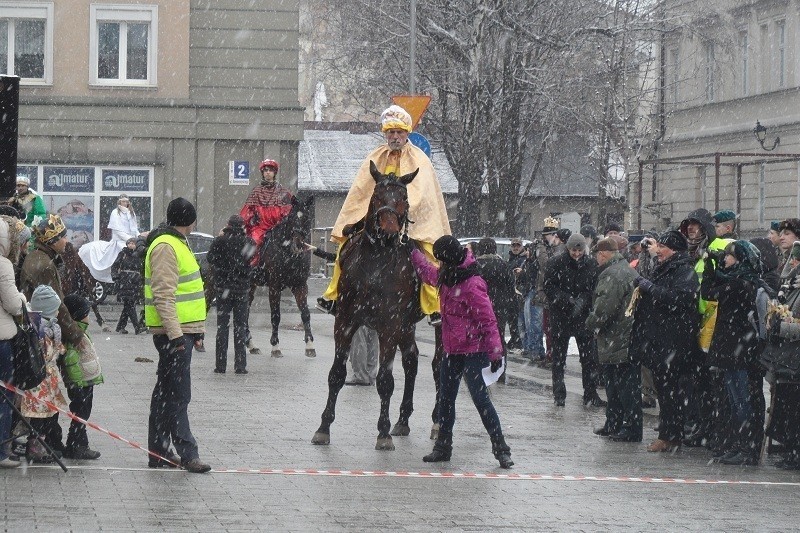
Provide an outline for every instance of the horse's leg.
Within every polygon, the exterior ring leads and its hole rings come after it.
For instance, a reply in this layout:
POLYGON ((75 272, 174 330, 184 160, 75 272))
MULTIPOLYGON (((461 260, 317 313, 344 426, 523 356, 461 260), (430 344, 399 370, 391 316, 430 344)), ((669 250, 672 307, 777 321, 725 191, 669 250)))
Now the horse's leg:
POLYGON ((337 316, 334 327, 335 353, 333 362, 329 372, 328 381, 329 393, 325 409, 322 414, 320 426, 312 438, 312 444, 330 444, 330 427, 335 418, 335 408, 338 395, 344 385, 347 373, 346 363, 353 337, 357 328, 345 323, 343 319, 337 316))
POLYGON ((314 341, 310 322, 310 312, 307 301, 308 289, 307 283, 292 289, 298 308, 300 312, 305 334, 305 355, 308 357, 316 357, 316 353, 313 342, 314 341))
POLYGON ((270 286, 269 291, 269 295, 270 311, 272 332, 270 342, 272 349, 272 357, 282 357, 282 353, 279 346, 279 338, 278 331, 281 317, 280 310, 280 302, 281 292, 279 288, 270 286))
POLYGON ((440 373, 441 363, 444 356, 444 352, 442 340, 441 326, 434 327, 435 337, 435 350, 434 357, 432 361, 432 370, 434 379, 436 394, 436 398, 434 408, 432 412, 432 425, 430 439, 435 441, 438 436, 439 430, 440 390, 440 373))
POLYGON ((250 354, 257 355, 261 353, 260 349, 255 345, 252 337, 250 319, 249 321, 250 312, 254 299, 257 286, 255 283, 251 283, 249 294, 248 307, 248 319, 247 342, 247 347, 250 354))
POLYGON ((391 422, 390 424, 389 410, 391 397, 394 389, 394 378, 392 372, 393 363, 397 346, 396 334, 383 334, 379 333, 380 347, 380 351, 379 368, 376 381, 377 389, 381 400, 380 413, 377 427, 379 432, 375 448, 377 450, 393 450, 395 449, 390 432, 391 422))
POLYGON ((405 380, 403 398, 400 407, 400 411, 398 420, 390 433, 394 436, 406 436, 410 433, 409 422, 409 418, 413 411, 413 399, 415 384, 418 368, 418 359, 419 353, 414 334, 416 328, 412 328, 411 334, 403 336, 399 344, 404 372, 405 380))

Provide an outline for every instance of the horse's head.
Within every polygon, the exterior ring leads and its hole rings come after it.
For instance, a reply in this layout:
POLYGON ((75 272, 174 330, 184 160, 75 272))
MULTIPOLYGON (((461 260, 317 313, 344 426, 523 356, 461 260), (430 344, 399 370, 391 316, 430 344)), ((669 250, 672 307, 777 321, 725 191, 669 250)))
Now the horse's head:
POLYGON ((282 246, 289 246, 289 251, 293 254, 299 254, 305 251, 305 243, 309 237, 311 221, 311 216, 310 212, 314 203, 314 197, 310 196, 304 201, 296 198, 292 198, 292 207, 290 212, 285 221, 286 227, 285 233, 282 236, 282 246))
POLYGON ((409 222, 408 215, 409 206, 407 189, 407 185, 412 182, 420 170, 398 177, 394 173, 384 174, 379 172, 374 162, 370 161, 370 172, 376 183, 370 202, 367 215, 367 225, 366 230, 372 237, 385 241, 394 240, 409 222))

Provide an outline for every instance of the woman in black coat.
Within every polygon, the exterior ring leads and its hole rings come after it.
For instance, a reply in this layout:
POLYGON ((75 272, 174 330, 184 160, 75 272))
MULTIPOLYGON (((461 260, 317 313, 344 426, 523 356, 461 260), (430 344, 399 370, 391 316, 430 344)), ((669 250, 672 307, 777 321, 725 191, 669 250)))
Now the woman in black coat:
POLYGON ((760 402, 751 396, 750 378, 748 370, 753 368, 758 350, 758 334, 753 319, 756 315, 756 292, 761 282, 759 276, 761 261, 758 249, 748 241, 738 240, 727 245, 721 264, 709 257, 705 259, 704 277, 701 286, 701 297, 706 300, 718 302, 716 325, 707 357, 707 365, 724 371, 724 381, 731 412, 732 430, 736 438, 726 446, 727 450, 719 450, 717 457, 721 463, 736 465, 754 465, 758 462, 763 433, 754 429, 757 419, 763 428, 763 390, 760 402), (754 409, 757 405, 761 411, 761 416, 754 416, 754 409))
POLYGON ((137 243, 136 238, 130 238, 126 243, 126 247, 120 251, 111 268, 111 275, 116 285, 117 297, 123 304, 123 309, 116 328, 117 333, 125 334, 129 333, 125 328, 129 318, 137 334, 144 332, 147 328, 142 324, 136 311, 136 304, 143 293, 142 273, 143 267, 143 259, 137 252, 137 243))
POLYGON ((648 451, 655 452, 673 451, 679 447, 684 435, 684 392, 679 385, 679 376, 696 342, 699 327, 698 298, 699 283, 694 270, 694 263, 687 253, 688 244, 685 236, 677 231, 667 231, 659 237, 657 254, 660 259, 649 280, 642 277, 636 278, 635 283, 639 289, 640 298, 636 307, 629 351, 632 360, 638 362, 651 369, 658 396, 660 421, 658 438, 647 447, 648 451))

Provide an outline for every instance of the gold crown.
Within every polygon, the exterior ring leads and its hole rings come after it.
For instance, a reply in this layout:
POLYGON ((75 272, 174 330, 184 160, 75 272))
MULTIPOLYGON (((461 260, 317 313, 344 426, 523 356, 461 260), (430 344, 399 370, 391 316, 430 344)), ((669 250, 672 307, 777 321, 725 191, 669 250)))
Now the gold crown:
POLYGON ((544 219, 544 227, 548 227, 559 228, 560 226, 560 220, 554 217, 548 217, 544 219))
POLYGON ((49 244, 56 241, 66 234, 66 227, 60 216, 55 214, 49 214, 45 217, 35 217, 33 223, 33 232, 39 241, 45 244, 49 244))

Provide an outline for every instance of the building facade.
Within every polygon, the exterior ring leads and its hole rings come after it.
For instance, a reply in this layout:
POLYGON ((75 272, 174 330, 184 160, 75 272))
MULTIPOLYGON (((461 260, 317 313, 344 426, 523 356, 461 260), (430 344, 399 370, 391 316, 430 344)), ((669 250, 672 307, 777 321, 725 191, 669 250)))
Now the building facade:
POLYGON ((100 237, 119 193, 131 196, 143 230, 161 222, 170 198, 183 196, 197 204, 198 230, 216 234, 232 213, 238 212, 252 186, 259 182, 258 162, 268 157, 281 162, 280 181, 292 188, 296 187, 297 153, 303 130, 303 109, 298 102, 299 9, 297 0, 134 0, 100 3, 90 0, 0 1, 0 71, 21 76, 19 131, 18 173, 30 176, 33 185, 44 197, 49 210, 63 214, 76 244, 100 237))
POLYGON ((703 207, 709 210, 730 209, 738 212, 740 231, 749 236, 760 234, 771 221, 800 216, 800 58, 796 51, 800 34, 800 1, 713 1, 701 4, 682 1, 667 1, 667 17, 671 26, 660 43, 663 137, 642 154, 642 176, 632 182, 629 206, 633 226, 661 228, 678 223, 692 209, 703 207), (766 128, 763 148, 753 133, 757 122, 766 128), (778 136, 781 141, 771 151, 778 136))

